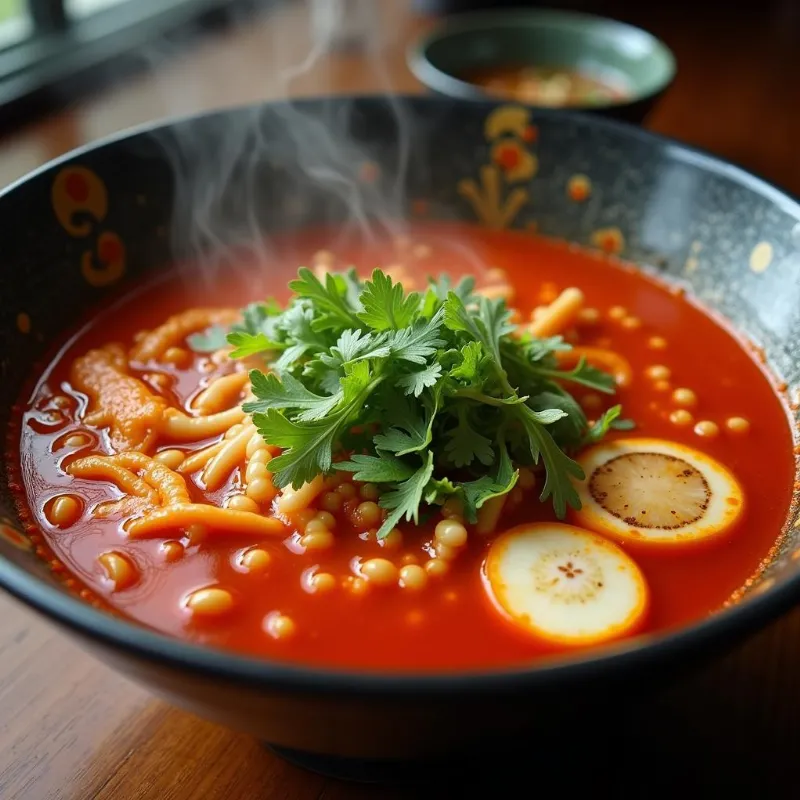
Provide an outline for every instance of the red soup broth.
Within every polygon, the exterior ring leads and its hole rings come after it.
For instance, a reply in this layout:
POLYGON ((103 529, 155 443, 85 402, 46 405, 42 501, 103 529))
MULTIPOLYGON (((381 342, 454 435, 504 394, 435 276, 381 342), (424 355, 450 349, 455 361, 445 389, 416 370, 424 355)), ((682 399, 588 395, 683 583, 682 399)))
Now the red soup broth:
POLYGON ((607 104, 624 101, 629 94, 626 87, 578 70, 566 68, 510 64, 472 70, 460 76, 463 80, 482 88, 490 94, 534 105, 556 107, 607 104))
MULTIPOLYGON (((180 268, 169 278, 143 286, 92 316, 56 353, 39 378, 20 418, 19 457, 24 488, 19 500, 40 527, 52 556, 64 564, 83 594, 140 623, 182 639, 259 656, 316 665, 406 671, 521 665, 559 650, 521 632, 503 617, 484 589, 482 567, 489 543, 476 535, 445 576, 430 579, 422 592, 372 587, 362 593, 342 588, 341 577, 352 573, 353 559, 385 556, 399 564, 403 554, 414 554, 423 564, 433 525, 403 526, 403 547, 390 553, 357 528, 339 525, 332 550, 302 552, 295 535, 262 543, 272 559, 263 574, 246 573, 239 564, 240 554, 257 541, 212 533, 170 564, 164 557, 163 539, 128 541, 117 520, 91 519, 91 505, 120 495, 109 483, 72 479, 58 467, 76 451, 63 443, 69 434, 84 431, 93 436, 92 452, 109 452, 101 435, 80 422, 87 399, 69 385, 70 362, 91 348, 115 341, 130 347, 137 332, 157 326, 170 315, 195 306, 241 306, 271 295, 284 302, 288 297, 287 280, 320 249, 333 250, 340 265, 354 265, 364 273, 399 262, 423 285, 427 275, 492 275, 489 269, 504 270, 516 292, 511 304, 525 316, 564 287, 577 286, 585 293, 587 306, 598 310, 597 323, 581 328, 579 344, 607 347, 624 355, 632 365, 633 381, 605 404, 622 402, 625 417, 636 421, 636 436, 658 437, 692 446, 713 456, 734 472, 745 491, 745 519, 732 536, 703 549, 631 552, 649 582, 652 600, 645 631, 662 631, 702 619, 725 604, 755 574, 780 535, 791 500, 794 464, 790 420, 777 392, 749 348, 682 294, 637 270, 561 243, 529 235, 447 224, 415 224, 401 237, 336 237, 329 231, 309 231, 271 242, 268 255, 207 271, 189 280, 180 268), (212 621, 191 619, 184 604, 188 593, 211 584, 227 588, 236 599, 232 612, 212 621), (693 418, 718 423, 719 434, 708 438, 670 421, 674 388, 689 388, 698 396, 693 418), (123 591, 112 591, 96 559, 111 548, 127 554, 139 572, 139 581, 123 591), (82 518, 63 530, 49 523, 45 511, 53 497, 66 493, 82 498, 82 518), (294 621, 293 636, 278 639, 265 632, 265 619, 279 612, 294 621), (307 592, 307 577, 316 570, 334 574, 337 586, 324 594, 307 592), (724 425, 732 415, 749 420, 749 432, 734 436, 724 425), (670 376, 659 383, 646 375, 649 367, 666 366, 670 376)), ((172 402, 186 405, 203 375, 200 355, 185 369, 163 368, 174 375, 172 402)), ((549 502, 543 505, 531 498, 501 520, 499 531, 519 523, 554 518, 549 502)), ((219 502, 225 490, 206 496, 187 480, 194 498, 219 502)))

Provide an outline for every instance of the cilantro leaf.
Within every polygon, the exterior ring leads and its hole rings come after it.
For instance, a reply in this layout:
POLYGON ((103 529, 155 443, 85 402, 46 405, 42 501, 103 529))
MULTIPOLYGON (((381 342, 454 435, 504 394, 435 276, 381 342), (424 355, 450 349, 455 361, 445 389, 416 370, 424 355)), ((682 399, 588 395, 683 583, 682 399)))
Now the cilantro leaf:
POLYGON ((213 325, 203 332, 193 334, 187 337, 187 341, 190 347, 196 352, 201 353, 214 352, 227 346, 227 330, 219 325, 213 325))
MULTIPOLYGON (((525 405, 513 407, 527 436, 534 463, 538 463, 540 456, 544 463, 546 471, 546 479, 539 499, 543 501, 552 496, 556 514, 560 519, 565 516, 567 504, 576 509, 580 508, 580 500, 570 478, 582 480, 585 476, 581 467, 557 446, 553 438, 546 428, 543 419, 548 418, 548 411, 537 412, 525 405)), ((558 412, 560 419, 564 412, 558 412)))
POLYGON ((380 452, 377 456, 354 454, 349 461, 335 463, 336 469, 355 473, 353 477, 358 481, 377 483, 396 482, 408 479, 414 472, 413 468, 390 453, 380 452))
POLYGON ((330 329, 354 328, 360 326, 360 321, 347 299, 348 291, 348 285, 340 276, 338 282, 335 276, 329 272, 325 277, 324 286, 313 272, 306 268, 301 268, 298 272, 298 279, 289 282, 289 288, 299 296, 311 300, 318 312, 312 324, 313 330, 318 331, 330 329))
POLYGON ((540 414, 549 410, 554 409, 562 412, 562 417, 549 423, 551 435, 563 444, 567 444, 571 446, 579 446, 587 432, 588 423, 582 408, 572 396, 554 385, 551 390, 544 391, 529 399, 528 405, 540 414))
POLYGON ((449 291, 444 303, 444 323, 446 327, 452 331, 462 331, 472 336, 474 340, 481 342, 481 333, 472 315, 467 312, 465 305, 461 298, 453 292, 449 291))
POLYGON ((409 478, 398 484, 395 489, 382 495, 379 504, 390 512, 377 533, 378 540, 384 538, 397 524, 402 518, 411 521, 417 522, 419 517, 419 507, 425 489, 433 473, 433 452, 428 450, 424 463, 409 478))
POLYGON ((333 394, 338 391, 342 373, 341 369, 328 367, 318 358, 304 362, 300 375, 305 379, 307 385, 312 386, 316 390, 324 392, 328 394, 333 394))
POLYGON ((279 358, 272 366, 274 371, 280 375, 286 372, 298 361, 303 358, 310 348, 308 344, 299 343, 286 348, 279 358))
POLYGON ((444 325, 452 331, 462 331, 481 344, 507 392, 512 395, 513 391, 508 383, 502 361, 500 349, 501 339, 513 332, 515 328, 510 322, 511 312, 507 310, 503 299, 489 299, 482 296, 478 298, 478 314, 473 314, 468 311, 461 300, 454 292, 450 292, 444 304, 444 325))
POLYGON ((582 444, 592 444, 597 442, 603 438, 610 429, 623 430, 629 430, 635 427, 632 420, 619 419, 622 412, 622 405, 616 405, 609 408, 586 433, 582 444))
POLYGON ((485 465, 489 465, 493 462, 494 454, 491 441, 473 428, 470 424, 466 407, 462 405, 459 409, 457 426, 447 433, 448 440, 444 448, 445 454, 456 467, 462 467, 469 466, 476 458, 485 465))
POLYGON ((242 323, 231 330, 238 330, 255 335, 265 331, 261 328, 270 316, 270 306, 263 303, 251 303, 243 309, 242 316, 242 323))
POLYGON ((481 296, 479 300, 478 318, 480 325, 485 330, 484 337, 492 346, 484 345, 489 353, 496 356, 500 361, 500 353, 499 348, 501 339, 509 335, 515 331, 515 326, 510 321, 512 313, 506 306, 505 302, 502 298, 491 299, 481 296))
MULTIPOLYGON (((234 359, 244 358, 260 353, 287 349, 287 345, 281 340, 282 333, 280 327, 280 322, 274 304, 270 303, 252 303, 245 308, 242 313, 242 322, 232 326, 226 337, 226 341, 235 348, 229 356, 234 359)), ((296 356, 293 351, 280 357, 284 360, 292 359, 296 356)))
POLYGON ((567 412, 559 408, 544 408, 540 410, 532 409, 526 406, 527 417, 540 425, 550 425, 565 417, 567 412))
POLYGON ((334 410, 321 419, 291 421, 273 406, 264 413, 255 413, 252 418, 259 432, 268 444, 282 448, 284 452, 270 462, 270 468, 274 473, 274 482, 280 487, 290 484, 295 488, 313 479, 317 474, 330 472, 332 463, 333 449, 340 435, 352 422, 369 395, 383 379, 371 376, 366 363, 356 363, 341 382, 342 396, 334 410))
POLYGON ((359 298, 363 288, 363 284, 359 277, 355 268, 351 266, 347 271, 341 274, 341 283, 344 287, 345 297, 346 303, 351 307, 355 308, 359 307, 359 298))
MULTIPOLYGON (((199 352, 212 352, 232 344, 238 348, 237 342, 250 342, 250 337, 261 337, 257 348, 251 343, 251 351, 247 355, 269 349, 281 349, 277 342, 271 347, 266 346, 267 341, 272 341, 275 337, 274 322, 281 309, 272 301, 248 304, 242 311, 242 321, 233 324, 227 329, 219 325, 213 325, 204 332, 193 334, 186 338, 192 348, 199 352), (241 335, 241 339, 237 339, 231 342, 230 336, 235 333, 241 335)), ((244 357, 234 352, 229 357, 236 358, 244 357)))
POLYGON ((359 319, 373 329, 378 331, 403 329, 409 326, 414 319, 419 309, 420 297, 415 291, 404 296, 402 284, 393 284, 391 277, 377 270, 372 273, 372 279, 364 284, 360 300, 364 310, 358 314, 359 319))
POLYGON ((345 370, 345 376, 341 381, 341 388, 346 402, 352 403, 361 400, 365 400, 367 396, 383 379, 372 374, 367 364, 362 362, 358 362, 347 366, 345 370))
POLYGON ((392 357, 421 365, 425 365, 428 358, 434 355, 437 348, 444 345, 445 341, 439 337, 439 332, 444 315, 444 311, 440 309, 430 320, 418 320, 413 325, 396 332, 389 341, 388 346, 392 357))
POLYGON ((387 417, 395 424, 384 433, 376 435, 373 440, 376 449, 389 451, 401 456, 420 451, 429 446, 432 439, 432 428, 441 397, 440 392, 434 391, 432 395, 426 396, 420 413, 404 396, 394 393, 387 395, 384 405, 387 417))
POLYGON ((419 397, 424 389, 432 387, 436 384, 442 373, 442 369, 440 363, 435 363, 426 367, 421 370, 405 374, 398 379, 396 385, 404 390, 407 395, 413 394, 415 397, 419 397))
POLYGON ((565 342, 562 336, 557 336, 542 338, 536 338, 530 337, 525 352, 530 361, 540 361, 554 353, 571 351, 572 347, 569 343, 565 342))
POLYGON ((444 503, 446 499, 459 493, 459 487, 447 478, 439 479, 431 478, 426 487, 424 495, 425 502, 431 505, 440 505, 444 503))
POLYGON ((274 327, 282 331, 284 335, 292 340, 295 345, 303 345, 308 349, 318 350, 327 348, 330 342, 327 335, 314 329, 315 311, 312 305, 304 300, 290 307, 275 324, 274 327))
POLYGON ((469 305, 474 300, 473 293, 475 285, 475 279, 471 276, 467 276, 463 278, 454 286, 450 278, 447 274, 443 274, 438 280, 429 279, 429 289, 440 303, 444 303, 451 292, 465 305, 469 305))
POLYGON ((270 409, 290 409, 303 411, 297 416, 299 421, 315 420, 326 416, 336 407, 343 396, 342 390, 331 396, 320 396, 311 392, 288 372, 280 381, 274 373, 266 374, 254 369, 250 374, 252 390, 257 399, 243 404, 243 410, 247 413, 264 413, 270 409))
POLYGON ((227 335, 227 343, 235 348, 230 354, 230 358, 235 359, 244 358, 270 350, 283 349, 283 346, 278 343, 272 342, 262 333, 254 335, 243 331, 233 331, 227 335))
POLYGON ((463 498, 463 507, 466 520, 474 524, 477 520, 477 512, 486 501, 510 492, 517 483, 519 471, 513 468, 506 446, 503 442, 499 448, 500 454, 496 470, 493 475, 485 475, 473 481, 463 483, 459 485, 463 498))
POLYGON ((481 377, 483 372, 483 365, 485 360, 483 348, 480 342, 472 341, 460 349, 460 362, 457 366, 450 370, 450 377, 460 381, 469 386, 474 386, 482 383, 481 377))
POLYGON ((320 388, 330 393, 335 392, 346 365, 361 358, 378 358, 389 355, 389 350, 383 343, 383 337, 356 330, 349 329, 342 332, 334 345, 326 352, 319 353, 318 358, 312 360, 304 365, 303 374, 310 377, 315 375, 320 382, 320 388))
POLYGON ((589 364, 585 357, 581 357, 574 369, 570 370, 562 370, 547 368, 536 365, 531 365, 531 369, 534 375, 544 378, 565 380, 580 384, 586 387, 608 394, 613 394, 615 389, 615 380, 613 376, 606 373, 589 364))
POLYGON ((330 352, 321 354, 319 359, 330 368, 340 368, 346 363, 357 358, 369 349, 374 339, 371 334, 356 330, 349 329, 342 332, 334 346, 330 348, 330 352))
POLYGON ((268 338, 277 339, 277 332, 282 313, 279 305, 273 299, 268 301, 251 303, 242 310, 242 321, 231 326, 231 331, 242 331, 255 335, 263 332, 268 338))
POLYGON ((328 472, 332 464, 333 447, 339 428, 339 418, 333 423, 329 420, 320 420, 298 424, 285 417, 276 408, 269 408, 266 413, 253 413, 253 420, 258 431, 267 442, 283 449, 284 453, 270 462, 270 468, 274 473, 275 484, 280 487, 291 485, 296 488, 311 480, 318 474, 328 472))

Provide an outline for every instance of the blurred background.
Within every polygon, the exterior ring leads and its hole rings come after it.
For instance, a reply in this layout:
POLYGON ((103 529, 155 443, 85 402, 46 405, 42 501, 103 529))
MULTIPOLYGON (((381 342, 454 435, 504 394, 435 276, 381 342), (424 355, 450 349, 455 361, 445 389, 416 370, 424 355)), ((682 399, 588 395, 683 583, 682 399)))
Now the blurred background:
POLYGON ((407 68, 407 49, 443 17, 481 9, 548 8, 589 12, 642 27, 663 41, 677 57, 677 77, 645 122, 646 126, 716 152, 790 189, 800 190, 800 161, 794 156, 800 136, 800 46, 800 1, 778 0, 739 4, 717 0, 675 0, 667 5, 628 0, 275 0, 0 0, 0 185, 4 185, 58 155, 91 140, 157 118, 288 96, 379 91, 412 92, 429 91, 407 68))

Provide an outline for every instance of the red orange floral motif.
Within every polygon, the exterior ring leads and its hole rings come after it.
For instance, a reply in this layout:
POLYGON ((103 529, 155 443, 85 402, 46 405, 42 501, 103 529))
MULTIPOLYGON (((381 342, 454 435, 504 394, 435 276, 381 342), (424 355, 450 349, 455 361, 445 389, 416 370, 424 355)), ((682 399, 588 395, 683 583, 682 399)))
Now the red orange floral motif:
POLYGON ((506 180, 510 182, 514 182, 528 179, 534 175, 538 166, 535 158, 517 139, 502 139, 493 146, 491 153, 492 161, 504 171, 506 180))
POLYGON ((567 185, 567 193, 570 199, 576 202, 583 202, 590 197, 592 188, 590 179, 586 175, 577 174, 570 178, 567 185))
POLYGON ((493 155, 493 160, 502 168, 507 172, 514 170, 518 165, 521 159, 519 147, 515 147, 510 144, 501 143, 498 147, 494 148, 493 155))
POLYGON ((527 189, 510 185, 530 180, 538 171, 538 160, 528 147, 538 139, 538 131, 530 121, 530 110, 517 106, 500 106, 487 117, 484 128, 486 137, 490 143, 489 164, 482 166, 479 172, 479 181, 464 178, 458 185, 458 191, 472 206, 481 221, 487 226, 500 229, 510 225, 530 197, 527 189))
POLYGON ((104 231, 99 236, 97 241, 96 254, 89 250, 85 251, 81 260, 81 272, 86 281, 94 286, 100 287, 112 284, 121 277, 125 268, 125 249, 123 243, 115 233, 104 231))
POLYGON ((83 167, 74 166, 63 169, 56 175, 51 190, 51 200, 55 214, 61 225, 73 237, 84 237, 91 233, 93 225, 88 217, 100 223, 106 216, 108 207, 108 199, 105 185, 94 173, 83 167))
POLYGON ((623 251, 625 244, 623 235, 619 228, 612 227, 599 229, 593 233, 591 238, 592 244, 608 254, 618 255, 623 251))
POLYGON ((93 171, 81 166, 69 166, 61 170, 55 177, 51 190, 51 201, 56 218, 69 235, 80 238, 96 234, 95 247, 84 251, 81 257, 81 274, 92 286, 102 287, 114 283, 124 274, 126 265, 124 245, 116 233, 106 230, 97 230, 108 213, 108 194, 104 183, 93 171))

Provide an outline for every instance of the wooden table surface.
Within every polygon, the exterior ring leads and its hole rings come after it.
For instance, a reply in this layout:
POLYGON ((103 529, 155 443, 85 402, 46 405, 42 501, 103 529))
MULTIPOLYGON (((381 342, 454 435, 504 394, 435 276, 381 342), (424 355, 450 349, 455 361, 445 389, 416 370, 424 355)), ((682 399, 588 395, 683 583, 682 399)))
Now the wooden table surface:
MULTIPOLYGON (((7 800, 118 798, 247 798, 326 798, 419 797, 425 793, 341 784, 288 766, 251 740, 171 708, 99 664, 18 603, 0 596, 0 799, 7 800)), ((365 53, 314 52, 305 5, 291 2, 248 24, 216 33, 202 42, 172 53, 160 45, 143 55, 146 70, 0 140, 0 184, 7 183, 55 156, 96 138, 153 118, 277 97, 339 92, 421 91, 404 62, 404 46, 432 20, 414 14, 407 0, 374 0, 381 20, 371 39, 372 62, 365 53)), ((765 797, 796 791, 800 719, 800 611, 794 612, 739 649, 640 708, 630 735, 618 743, 604 741, 602 720, 597 720, 598 748, 592 757, 566 749, 563 771, 568 798, 584 788, 601 797, 612 785, 623 797, 644 794, 637 767, 646 767, 662 787, 670 782, 690 797, 700 786, 739 787, 742 796, 765 797)), ((672 3, 663 13, 636 6, 625 15, 663 37, 678 55, 679 75, 672 89, 648 121, 649 127, 727 157, 800 195, 800 106, 797 87, 800 83, 800 9, 790 0, 748 10, 693 14, 690 24, 672 3)), ((430 789, 439 797, 464 793, 453 784, 430 789)), ((488 797, 517 796, 489 781, 488 797)), ((536 768, 537 782, 527 781, 528 792, 535 792, 547 763, 536 768)))

